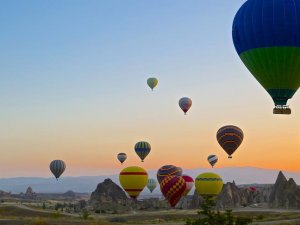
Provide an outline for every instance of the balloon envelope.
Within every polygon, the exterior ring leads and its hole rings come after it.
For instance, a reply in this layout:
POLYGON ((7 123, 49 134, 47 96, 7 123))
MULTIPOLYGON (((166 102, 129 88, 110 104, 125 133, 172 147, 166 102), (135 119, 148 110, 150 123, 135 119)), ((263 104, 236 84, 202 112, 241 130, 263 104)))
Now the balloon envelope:
POLYGON ((131 166, 126 168, 121 171, 119 175, 119 179, 120 183, 123 188, 128 194, 130 197, 134 199, 138 197, 140 193, 144 188, 147 184, 148 178, 148 173, 143 168, 135 166, 131 166))
POLYGON ((223 182, 221 177, 217 174, 213 173, 203 173, 199 175, 198 175, 195 181, 195 186, 197 191, 199 195, 204 196, 215 196, 219 194, 222 190, 223 186, 223 182))
POLYGON ((184 179, 180 176, 168 176, 164 178, 160 184, 161 191, 172 207, 175 207, 177 203, 178 203, 180 199, 184 194, 186 188, 186 184, 184 179))
POLYGON ((217 162, 218 161, 218 157, 215 155, 209 155, 207 161, 208 159, 208 161, 213 168, 214 166, 217 162))
POLYGON ((151 149, 151 147, 149 143, 144 141, 139 141, 141 142, 136 143, 135 147, 135 151, 136 153, 140 158, 143 163, 144 161, 144 160, 149 153, 150 153, 151 149))
POLYGON ((192 105, 192 101, 191 99, 187 97, 184 97, 179 100, 179 105, 181 109, 182 109, 185 114, 186 114, 189 109, 190 109, 192 105))
POLYGON ((65 170, 66 166, 65 162, 61 160, 53 160, 50 164, 50 169, 53 174, 57 180, 61 175, 62 175, 65 170))
POLYGON ((149 78, 148 77, 147 82, 148 86, 152 89, 153 92, 153 89, 157 86, 158 82, 158 79, 153 77, 149 78))
MULTIPOLYGON (((271 96, 276 106, 281 108, 287 105, 288 99, 292 98, 300 85, 300 66, 299 62, 300 54, 300 25, 299 21, 300 15, 299 11, 300 7, 300 0, 247 0, 241 7, 236 14, 233 22, 232 35, 235 48, 239 56, 245 65, 257 80, 271 96)), ((285 113, 289 115, 290 111, 285 113)))
POLYGON ((173 165, 165 165, 160 168, 159 169, 157 172, 157 179, 160 184, 161 182, 165 177, 174 175, 179 176, 183 175, 182 174, 182 169, 179 167, 177 167, 173 165))
POLYGON ((117 156, 118 159, 121 163, 122 165, 123 163, 127 158, 127 157, 126 153, 119 153, 117 156))
POLYGON ((157 181, 155 179, 151 178, 148 180, 147 187, 152 194, 153 190, 157 187, 157 181))
POLYGON ((186 188, 184 194, 184 196, 188 195, 188 194, 194 186, 194 180, 193 178, 189 176, 184 174, 183 176, 182 174, 182 178, 185 180, 186 184, 186 188))
POLYGON ((239 128, 237 126, 229 125, 227 126, 225 126, 219 129, 216 136, 217 138, 217 140, 220 145, 229 156, 229 158, 233 158, 232 157, 231 155, 235 152, 242 142, 244 137, 243 131, 239 128))

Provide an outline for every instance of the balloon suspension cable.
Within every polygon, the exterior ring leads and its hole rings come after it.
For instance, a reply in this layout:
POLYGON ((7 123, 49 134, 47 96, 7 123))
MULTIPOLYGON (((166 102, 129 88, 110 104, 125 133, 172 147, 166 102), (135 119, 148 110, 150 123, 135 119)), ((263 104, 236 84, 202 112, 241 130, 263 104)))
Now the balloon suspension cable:
POLYGON ((289 115, 291 114, 291 110, 288 105, 276 105, 274 109, 273 110, 273 114, 276 114, 289 115))

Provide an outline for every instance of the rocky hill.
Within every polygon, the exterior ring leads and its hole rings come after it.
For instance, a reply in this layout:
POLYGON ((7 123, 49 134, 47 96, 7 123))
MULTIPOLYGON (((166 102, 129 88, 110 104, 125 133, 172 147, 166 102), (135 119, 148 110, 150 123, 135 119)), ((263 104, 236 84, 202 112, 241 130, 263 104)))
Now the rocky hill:
MULTIPOLYGON (((237 186, 234 181, 225 183, 220 194, 217 198, 217 208, 222 209, 231 209, 251 206, 252 207, 256 207, 261 205, 279 208, 300 208, 300 189, 292 178, 287 180, 281 171, 278 175, 275 185, 247 185, 237 186)), ((170 208, 167 202, 161 198, 140 199, 139 201, 135 202, 129 199, 123 189, 116 184, 111 179, 107 179, 102 183, 98 184, 97 188, 92 194, 90 200, 90 204, 96 209, 108 211, 126 211, 134 209, 135 210, 148 210, 165 209, 170 208)), ((183 197, 175 207, 179 209, 194 209, 199 208, 203 200, 195 191, 193 195, 183 197)))
POLYGON ((103 211, 107 212, 108 211, 124 211, 128 210, 129 202, 129 200, 126 195, 122 188, 120 187, 116 184, 110 179, 105 179, 103 182, 98 184, 96 189, 91 195, 89 203, 95 210, 103 211))
POLYGON ((299 187, 291 177, 288 181, 282 172, 280 171, 275 184, 270 195, 269 204, 270 207, 275 208, 300 208, 300 189, 299 187))

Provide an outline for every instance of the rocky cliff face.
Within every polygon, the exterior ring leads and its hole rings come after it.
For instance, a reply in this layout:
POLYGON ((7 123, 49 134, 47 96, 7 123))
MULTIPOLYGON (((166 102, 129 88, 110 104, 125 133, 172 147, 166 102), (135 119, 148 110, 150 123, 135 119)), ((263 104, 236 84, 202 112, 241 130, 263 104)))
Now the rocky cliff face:
POLYGON ((126 206, 128 202, 128 199, 123 189, 116 184, 110 179, 105 179, 102 183, 98 184, 96 189, 91 195, 89 203, 96 209, 103 210, 115 210, 122 206, 126 206))
POLYGON ((275 184, 270 195, 269 204, 270 207, 277 208, 300 208, 300 189, 292 178, 291 177, 288 181, 282 172, 280 171, 275 184))

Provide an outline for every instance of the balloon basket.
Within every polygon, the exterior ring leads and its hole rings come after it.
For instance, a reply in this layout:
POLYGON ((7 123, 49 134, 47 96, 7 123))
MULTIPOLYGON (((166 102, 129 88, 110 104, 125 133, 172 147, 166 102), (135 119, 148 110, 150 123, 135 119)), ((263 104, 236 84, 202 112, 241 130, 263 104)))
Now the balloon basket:
POLYGON ((279 107, 275 107, 273 110, 273 114, 291 115, 289 114, 291 114, 291 109, 287 106, 281 106, 279 107))

